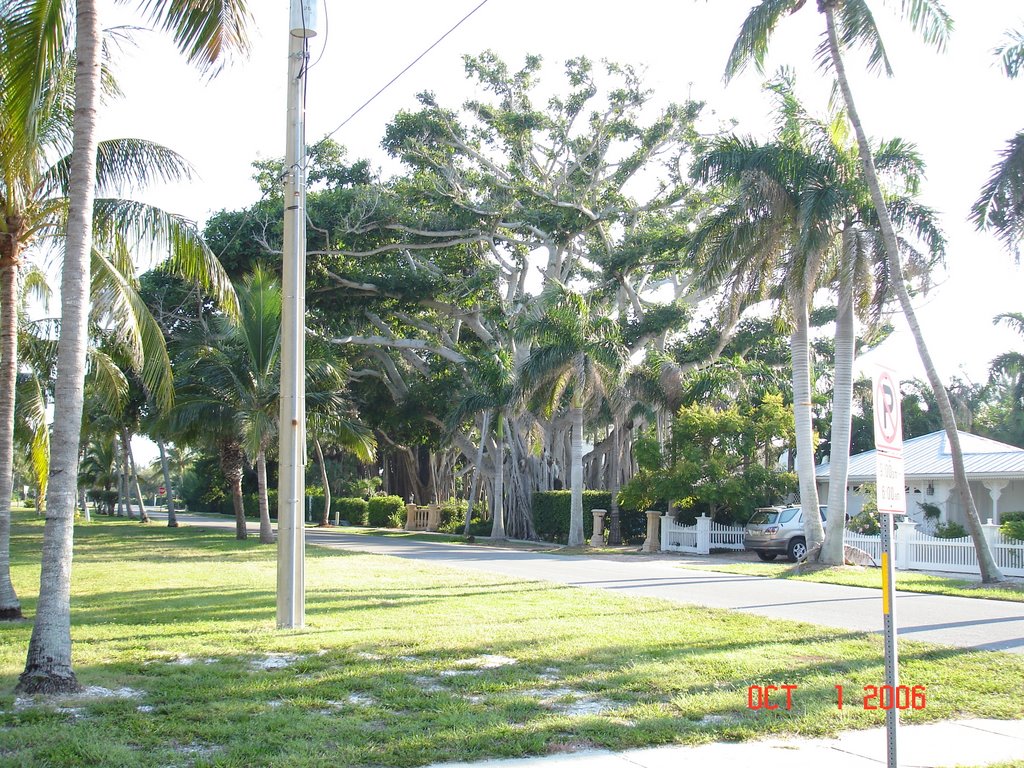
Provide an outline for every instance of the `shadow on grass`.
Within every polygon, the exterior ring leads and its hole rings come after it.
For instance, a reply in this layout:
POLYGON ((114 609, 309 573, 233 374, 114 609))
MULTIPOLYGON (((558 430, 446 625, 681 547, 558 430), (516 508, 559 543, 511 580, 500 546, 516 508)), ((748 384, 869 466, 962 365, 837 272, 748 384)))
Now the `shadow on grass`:
MULTIPOLYGON (((671 642, 654 653, 636 653, 621 645, 595 647, 573 655, 536 653, 542 639, 420 648, 417 657, 404 657, 387 648, 372 648, 381 658, 370 658, 361 644, 337 644, 321 654, 299 653, 278 669, 260 669, 253 663, 265 655, 257 644, 250 653, 221 655, 186 666, 163 658, 141 666, 102 665, 77 669, 82 683, 114 688, 124 685, 141 692, 140 698, 95 700, 0 714, 0 750, 20 764, 130 766, 169 765, 201 750, 225 765, 270 766, 370 765, 413 766, 431 762, 545 754, 591 747, 621 749, 662 744, 744 740, 796 733, 807 736, 829 735, 840 728, 880 725, 882 713, 860 711, 851 695, 843 717, 837 711, 835 685, 874 682, 882 671, 881 658, 845 660, 837 654, 846 642, 867 643, 866 638, 804 637, 799 645, 826 654, 795 667, 789 654, 773 660, 757 653, 724 653, 709 664, 702 649, 671 642), (749 710, 747 687, 770 682, 797 685, 791 710, 749 710), (445 677, 446 671, 467 669, 460 663, 485 654, 530 655, 518 664, 445 677)), ((926 657, 933 661, 965 656, 955 649, 909 649, 905 664, 926 657)), ((756 651, 764 639, 734 644, 734 650, 756 651)))

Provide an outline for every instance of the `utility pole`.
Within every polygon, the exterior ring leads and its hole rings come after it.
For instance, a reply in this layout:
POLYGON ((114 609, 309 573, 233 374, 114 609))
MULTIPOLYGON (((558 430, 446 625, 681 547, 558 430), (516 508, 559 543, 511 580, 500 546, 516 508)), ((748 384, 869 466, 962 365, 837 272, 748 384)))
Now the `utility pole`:
POLYGON ((277 578, 277 626, 282 629, 303 627, 305 622, 304 541, 305 403, 305 239, 306 156, 304 113, 305 89, 309 58, 307 43, 316 33, 316 0, 290 0, 288 63, 286 148, 285 158, 284 237, 282 276, 281 377, 279 440, 278 569, 277 578))

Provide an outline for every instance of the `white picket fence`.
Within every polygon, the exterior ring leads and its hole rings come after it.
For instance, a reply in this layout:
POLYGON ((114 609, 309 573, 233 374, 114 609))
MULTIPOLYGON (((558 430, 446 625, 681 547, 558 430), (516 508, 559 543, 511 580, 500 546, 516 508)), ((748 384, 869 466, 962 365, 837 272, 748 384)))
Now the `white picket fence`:
MULTIPOLYGON (((939 539, 919 530, 914 522, 904 521, 896 526, 893 563, 900 570, 930 570, 959 573, 978 574, 979 569, 973 543, 969 537, 957 539, 939 539)), ((740 527, 721 525, 704 516, 698 518, 694 526, 679 525, 672 517, 661 516, 661 551, 708 554, 713 550, 742 550, 744 529, 740 527)), ((998 565, 1005 575, 1024 576, 1024 543, 1003 537, 997 525, 990 523, 982 526, 998 565)), ((880 536, 862 534, 846 531, 845 543, 865 551, 878 564, 882 558, 880 536)))
POLYGON ((661 517, 661 550, 702 554, 709 554, 712 549, 743 550, 743 527, 727 526, 714 522, 706 516, 698 518, 695 525, 691 526, 680 525, 672 518, 666 515, 661 517))

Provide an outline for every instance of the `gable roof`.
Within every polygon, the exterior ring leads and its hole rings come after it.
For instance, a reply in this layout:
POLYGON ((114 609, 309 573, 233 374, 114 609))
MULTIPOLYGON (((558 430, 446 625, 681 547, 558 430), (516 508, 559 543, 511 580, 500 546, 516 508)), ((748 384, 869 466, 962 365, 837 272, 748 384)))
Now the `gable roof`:
MULTIPOLYGON (((965 469, 969 477, 1024 477, 1024 450, 970 433, 959 432, 964 459, 965 469)), ((939 431, 905 441, 903 451, 906 477, 953 479, 953 471, 948 439, 944 431, 939 431)), ((873 481, 875 477, 875 450, 850 456, 849 471, 849 482, 873 481)), ((816 477, 828 479, 829 466, 827 462, 816 467, 816 477)))

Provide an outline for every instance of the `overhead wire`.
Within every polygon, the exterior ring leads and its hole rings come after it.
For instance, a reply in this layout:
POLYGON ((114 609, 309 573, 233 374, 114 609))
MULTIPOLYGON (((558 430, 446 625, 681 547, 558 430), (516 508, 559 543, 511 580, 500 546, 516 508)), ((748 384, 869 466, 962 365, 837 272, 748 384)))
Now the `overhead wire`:
POLYGON ((397 74, 346 118, 335 128, 318 141, 317 145, 331 138, 361 112, 381 95, 444 40, 485 5, 490 1, 482 0, 478 4, 407 65, 397 74))
MULTIPOLYGON (((318 146, 332 137, 388 89, 450 35, 490 1, 482 0, 425 49, 390 80, 332 130, 312 146, 318 146)), ((252 215, 252 211, 265 201, 271 190, 266 189, 257 203, 249 208, 233 234, 218 256, 218 261, 235 242, 241 234, 242 230, 252 215)), ((305 63, 299 75, 305 82, 309 69, 320 63, 326 50, 329 31, 329 20, 325 1, 324 5, 325 29, 324 46, 316 62, 309 64, 309 55, 308 38, 305 44, 305 63)), ((303 108, 305 111, 305 102, 306 90, 304 81, 303 94, 303 108)), ((287 170, 281 172, 283 178, 287 170)), ((302 8, 303 22, 305 14, 302 8)))

